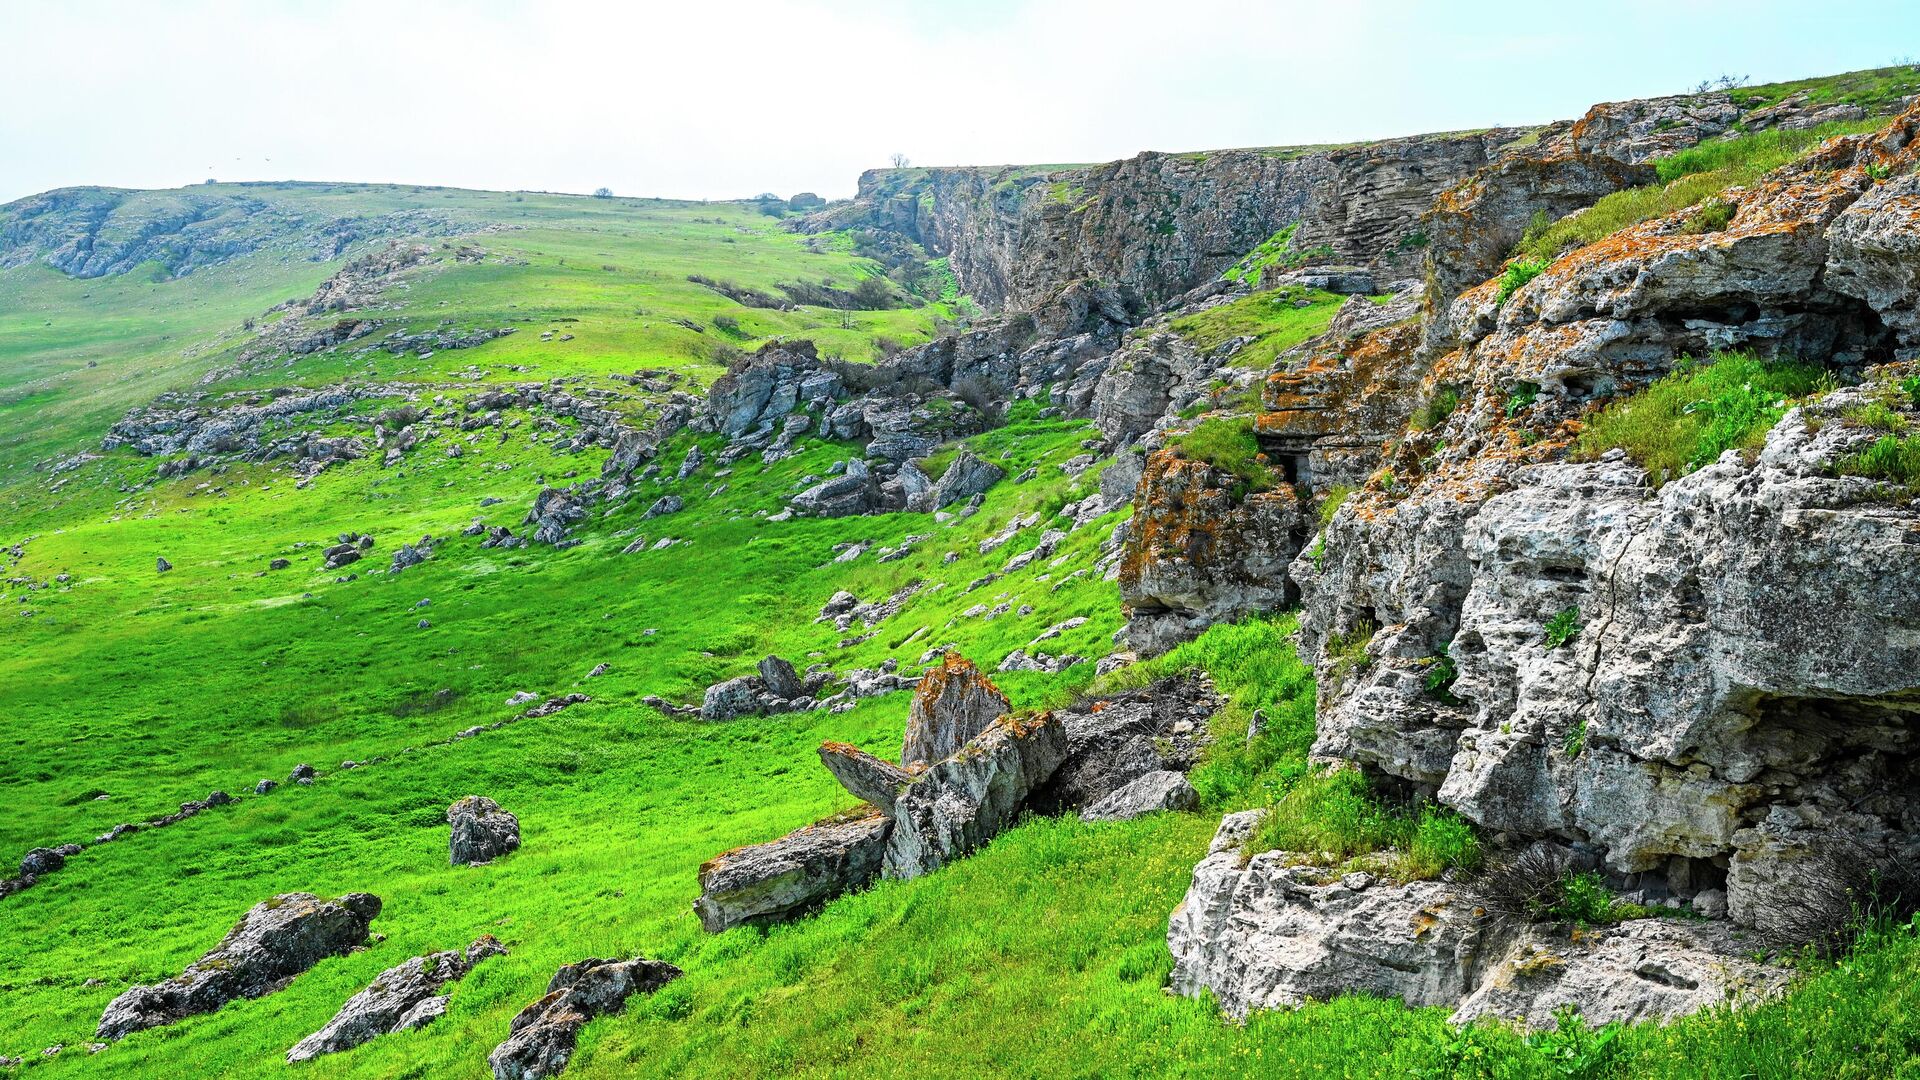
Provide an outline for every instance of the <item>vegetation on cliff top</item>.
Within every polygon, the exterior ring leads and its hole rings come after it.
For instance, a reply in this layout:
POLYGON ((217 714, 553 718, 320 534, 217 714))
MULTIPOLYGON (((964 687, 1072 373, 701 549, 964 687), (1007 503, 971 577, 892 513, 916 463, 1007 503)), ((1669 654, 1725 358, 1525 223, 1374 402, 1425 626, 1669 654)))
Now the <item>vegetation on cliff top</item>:
POLYGON ((1685 363, 1641 392, 1613 402, 1589 418, 1573 449, 1575 460, 1594 460, 1610 449, 1623 449, 1660 484, 1711 463, 1728 449, 1756 447, 1795 399, 1828 384, 1831 377, 1818 365, 1782 360, 1766 360, 1747 352, 1715 353, 1702 363, 1685 363))
POLYGON ((1790 162, 1832 137, 1876 130, 1888 124, 1885 116, 1857 121, 1835 122, 1798 130, 1778 129, 1710 141, 1655 162, 1661 182, 1609 194, 1588 208, 1557 220, 1536 219, 1514 253, 1526 259, 1551 261, 1566 252, 1597 241, 1630 226, 1703 203, 1731 187, 1749 185, 1772 170, 1790 162))

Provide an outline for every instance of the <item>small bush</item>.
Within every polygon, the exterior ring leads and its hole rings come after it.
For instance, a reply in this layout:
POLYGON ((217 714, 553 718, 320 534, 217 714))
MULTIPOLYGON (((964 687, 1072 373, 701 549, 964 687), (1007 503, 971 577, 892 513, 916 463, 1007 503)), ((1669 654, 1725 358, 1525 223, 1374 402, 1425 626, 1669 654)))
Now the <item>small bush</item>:
POLYGON ((1480 905, 1498 920, 1509 923, 1568 922, 1591 926, 1608 925, 1638 911, 1617 903, 1598 872, 1575 872, 1563 851, 1555 847, 1536 846, 1493 860, 1473 882, 1472 890, 1480 905))
POLYGON ((1905 418, 1894 412, 1885 401, 1875 401, 1868 404, 1848 409, 1844 415, 1848 421, 1858 426, 1885 432, 1896 433, 1904 431, 1907 425, 1905 418))
POLYGON ((1538 276, 1550 265, 1550 260, 1543 257, 1521 256, 1510 261, 1500 279, 1500 284, 1495 300, 1497 306, 1502 305, 1519 289, 1538 276))
POLYGON ((1860 940, 1910 922, 1920 910, 1920 864, 1893 857, 1850 836, 1836 834, 1826 839, 1800 889, 1790 890, 1775 898, 1776 911, 1771 935, 1777 945, 1810 951, 1817 956, 1833 957, 1848 954, 1860 940))
POLYGON ((1583 752, 1586 741, 1588 724, 1587 718, 1582 715, 1568 732, 1562 744, 1562 749, 1568 758, 1576 758, 1583 752))
POLYGON ((1423 676, 1423 686, 1428 695, 1447 705, 1458 705, 1460 700, 1451 689, 1458 676, 1458 669, 1448 653, 1446 646, 1442 645, 1434 656, 1429 658, 1426 671, 1423 676))
POLYGON ((1738 211, 1738 205, 1732 201, 1716 195, 1703 203, 1690 215, 1680 231, 1689 234, 1702 234, 1722 231, 1728 227, 1738 211))
POLYGON ((1579 634, 1582 628, 1579 621, 1579 609, 1575 606, 1569 606, 1554 615, 1544 626, 1544 647, 1549 651, 1563 647, 1579 634))
POLYGON ((1421 808, 1412 836, 1398 870, 1398 875, 1410 880, 1438 878, 1446 869, 1455 868, 1470 871, 1477 869, 1481 861, 1480 841, 1471 824, 1452 811, 1428 805, 1421 808))
POLYGON ((1920 409, 1920 374, 1905 376, 1898 384, 1899 391, 1906 395, 1912 407, 1920 409))
POLYGON ((1819 366, 1791 361, 1765 361, 1749 353, 1718 353, 1700 366, 1684 359, 1673 372, 1641 392, 1614 403, 1589 419, 1572 453, 1577 460, 1593 460, 1610 449, 1622 448, 1660 484, 1713 462, 1728 449, 1757 447, 1794 399, 1824 386, 1827 376, 1819 366))

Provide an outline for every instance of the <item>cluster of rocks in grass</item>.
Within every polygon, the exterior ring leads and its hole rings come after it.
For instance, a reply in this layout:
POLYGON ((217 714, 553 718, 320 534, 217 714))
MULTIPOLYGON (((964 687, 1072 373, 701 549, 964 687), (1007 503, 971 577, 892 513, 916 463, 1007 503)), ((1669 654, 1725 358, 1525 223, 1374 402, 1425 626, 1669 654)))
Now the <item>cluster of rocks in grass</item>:
POLYGON ((950 652, 918 682, 897 764, 843 743, 822 744, 820 761, 862 805, 768 843, 731 850, 702 865, 696 912, 708 931, 791 920, 876 879, 920 877, 972 852, 1015 823, 1023 813, 1081 810, 1089 820, 1121 819, 1160 809, 1191 809, 1198 801, 1184 777, 1206 737, 1205 722, 1219 702, 1202 679, 1177 679, 1115 697, 1033 716, 1013 716, 1006 696, 969 661, 950 652))
POLYGON ((68 859, 81 853, 89 846, 112 842, 136 832, 169 826, 197 815, 207 810, 235 802, 234 797, 222 790, 215 790, 202 800, 192 800, 182 803, 177 811, 140 822, 118 824, 86 843, 68 843, 33 848, 24 855, 20 863, 18 876, 0 879, 0 899, 30 887, 46 876, 64 868, 68 859))
MULTIPOLYGON (((177 975, 159 983, 132 987, 109 1002, 96 1028, 97 1038, 109 1041, 218 1010, 232 1001, 276 994, 324 959, 360 952, 382 939, 369 928, 384 906, 377 896, 355 892, 330 901, 307 893, 285 893, 254 906, 218 944, 177 975)), ((558 1074, 569 1062, 581 1027, 596 1017, 618 1011, 630 995, 653 992, 682 974, 677 967, 647 958, 618 961, 595 958, 562 967, 550 982, 546 993, 513 1018, 506 1037, 488 1058, 496 1080, 533 1080, 558 1074)), ((483 935, 466 947, 415 956, 386 969, 348 999, 327 1023, 286 1051, 289 1065, 346 1051, 380 1037, 418 1030, 448 1013, 451 987, 486 960, 509 952, 493 935, 483 935)), ((471 797, 455 804, 454 862, 462 862, 461 820, 497 818, 503 813, 488 800, 471 797)), ((498 830, 483 825, 488 842, 509 851, 498 830)))

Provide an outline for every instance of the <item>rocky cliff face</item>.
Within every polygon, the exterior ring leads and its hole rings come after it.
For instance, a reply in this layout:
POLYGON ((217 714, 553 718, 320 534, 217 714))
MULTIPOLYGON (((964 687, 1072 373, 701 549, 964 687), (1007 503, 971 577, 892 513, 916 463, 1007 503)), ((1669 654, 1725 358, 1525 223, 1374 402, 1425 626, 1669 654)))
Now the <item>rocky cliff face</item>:
POLYGON ((1297 254, 1326 248, 1311 261, 1374 266, 1387 279, 1417 275, 1423 241, 1417 221, 1437 194, 1497 159, 1502 149, 1529 134, 1526 129, 1492 129, 1484 132, 1420 136, 1325 149, 1284 148, 1192 154, 1145 153, 1122 161, 1056 170, 946 168, 871 171, 863 175, 855 203, 817 215, 808 227, 818 229, 862 225, 897 231, 950 258, 961 287, 991 306, 1026 310, 1073 280, 1095 279, 1131 287, 1155 305, 1210 280, 1282 229, 1297 224, 1291 244, 1297 254))
MULTIPOLYGON (((1743 192, 1725 229, 1701 232, 1686 212, 1643 224, 1564 257, 1501 305, 1491 282, 1463 294, 1450 313, 1463 345, 1426 366, 1405 350, 1403 369, 1423 378, 1420 390, 1376 399, 1403 412, 1442 384, 1457 387, 1464 404, 1433 431, 1406 433, 1365 488, 1334 515, 1317 552, 1292 567, 1304 601, 1303 644, 1323 679, 1318 751, 1429 793, 1496 835, 1557 838, 1587 847, 1615 873, 1658 897, 1724 889, 1734 919, 1749 926, 1788 931, 1798 901, 1843 844, 1874 857, 1911 858, 1920 843, 1912 719, 1920 696, 1920 509, 1909 490, 1838 471, 1837 464, 1881 436, 1850 418, 1876 400, 1912 425, 1914 402, 1887 389, 1911 364, 1879 366, 1920 346, 1912 324, 1918 109, 1877 135, 1844 138, 1743 192), (1678 357, 1734 347, 1817 360, 1863 386, 1831 393, 1785 415, 1758 452, 1736 452, 1661 487, 1618 453, 1586 465, 1563 460, 1585 410, 1669 372, 1678 357), (1444 656, 1459 669, 1450 695, 1435 696, 1426 675, 1444 656), (1567 612, 1576 633, 1549 636, 1547 624, 1567 612)), ((1297 408, 1275 410, 1263 431, 1300 432, 1297 408)), ((1315 417, 1355 415, 1330 392, 1315 417)))

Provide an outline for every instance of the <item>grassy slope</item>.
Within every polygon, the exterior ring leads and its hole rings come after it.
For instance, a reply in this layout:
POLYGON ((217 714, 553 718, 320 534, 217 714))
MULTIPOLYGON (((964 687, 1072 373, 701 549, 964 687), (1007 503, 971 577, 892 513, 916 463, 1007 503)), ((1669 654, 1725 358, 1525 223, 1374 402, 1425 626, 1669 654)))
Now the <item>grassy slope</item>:
MULTIPOLYGON (((191 380, 220 357, 180 351, 307 287, 332 267, 254 259, 223 284, 214 269, 172 283, 68 282, 34 268, 0 275, 0 326, 119 319, 96 351, 0 333, 0 486, 18 533, 35 535, 19 574, 73 574, 73 590, 5 595, 0 853, 85 835, 312 761, 329 776, 98 849, 0 907, 1 1054, 34 1058, 33 1075, 285 1075, 280 1055, 383 967, 491 931, 514 948, 455 987, 452 1013, 434 1027, 302 1067, 323 1076, 470 1076, 556 967, 588 955, 657 955, 688 968, 685 981, 589 1028, 571 1075, 671 1072, 704 1075, 1539 1075, 1569 1055, 1489 1028, 1451 1035, 1440 1012, 1356 998, 1231 1026, 1207 1004, 1164 996, 1165 924, 1222 808, 1270 798, 1300 771, 1295 755, 1225 752, 1197 777, 1210 811, 1102 826, 1032 821, 949 871, 838 901, 820 918, 773 931, 704 936, 689 913, 698 862, 724 847, 768 838, 849 803, 812 753, 828 737, 886 752, 898 745, 904 694, 834 717, 811 714, 710 725, 665 719, 637 702, 649 692, 684 700, 771 650, 857 667, 950 640, 988 664, 1069 614, 1091 621, 1046 648, 1098 657, 1121 619, 1113 586, 1089 575, 1053 591, 1068 569, 1089 565, 1110 520, 1073 534, 1062 568, 1037 565, 972 594, 962 589, 1034 541, 1039 529, 986 557, 972 546, 1018 513, 1052 510, 1088 487, 1049 467, 1077 452, 1086 428, 1017 409, 1015 425, 973 440, 986 457, 1042 466, 1040 480, 994 488, 981 515, 946 528, 925 514, 773 525, 751 516, 851 449, 820 445, 772 467, 741 461, 716 497, 712 464, 685 484, 656 484, 584 532, 581 548, 496 552, 456 538, 425 566, 336 586, 304 543, 350 528, 379 534, 378 570, 398 539, 451 533, 477 512, 498 524, 518 521, 540 476, 595 472, 599 455, 560 456, 520 439, 451 460, 429 450, 390 472, 365 461, 326 473, 303 492, 265 468, 194 475, 123 503, 117 488, 152 464, 115 454, 50 499, 25 463, 89 446, 125 405, 191 380), (137 1036, 89 1058, 79 1046, 114 993, 179 970, 264 895, 291 889, 381 894, 383 944, 321 965, 280 994, 137 1036), (490 868, 446 867, 444 806, 469 791, 490 794, 521 816, 527 847, 490 868), (935 583, 870 641, 844 650, 812 613, 840 587, 872 600, 917 577, 935 583), (503 699, 518 690, 590 692, 594 702, 455 744, 403 751, 512 713, 503 699), (823 567, 833 544, 854 538, 893 544, 909 533, 934 533, 908 560, 823 567), (618 556, 634 530, 691 540, 664 552, 618 556), (683 514, 641 524, 638 510, 667 490, 689 497, 683 514), (987 621, 959 613, 1001 599, 1037 610, 987 621), (293 569, 256 577, 274 554, 295 558, 293 569), (56 1042, 73 1048, 42 1064, 37 1051, 56 1042), (335 763, 389 757, 348 773, 335 763)), ((401 294, 413 325, 575 317, 573 342, 540 344, 533 332, 425 361, 377 359, 377 374, 437 386, 472 363, 502 381, 670 366, 713 375, 705 339, 666 320, 734 314, 756 334, 806 333, 863 356, 870 336, 924 334, 934 312, 860 313, 856 332, 838 331, 838 314, 751 312, 683 279, 699 272, 757 287, 864 272, 844 249, 816 255, 737 208, 368 188, 353 198, 470 200, 529 215, 529 228, 479 237, 488 251, 527 262, 455 266, 401 294)), ((1818 1075, 1890 1076, 1920 1042, 1909 976, 1920 956, 1902 939, 1767 1012, 1634 1031, 1561 1075, 1777 1076, 1789 1063, 1818 1075)), ((1220 629, 1176 659, 1209 666, 1239 699, 1217 728, 1231 748, 1249 710, 1299 686, 1280 623, 1220 629)), ((1003 676, 1018 704, 1038 704, 1086 678, 1084 666, 1063 677, 1003 676)), ((348 365, 323 355, 256 383, 333 381, 348 365)), ((1277 339, 1332 313, 1319 306, 1257 320, 1277 339)), ((1311 713, 1291 706, 1275 737, 1300 743, 1311 713)))

